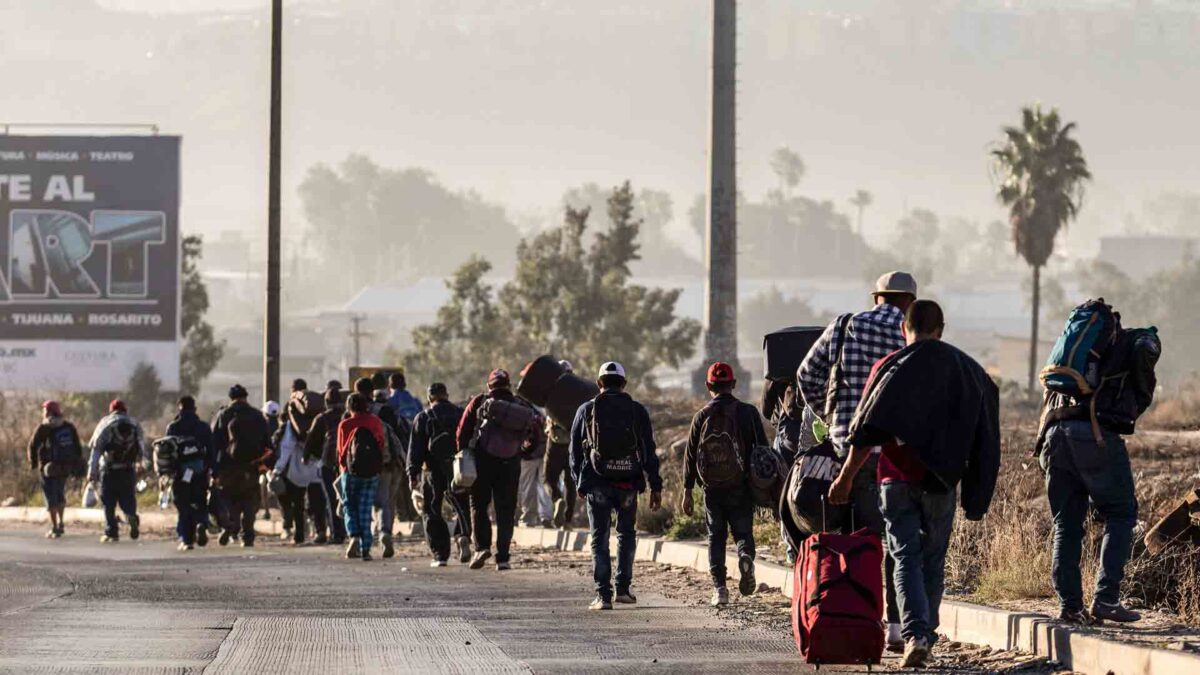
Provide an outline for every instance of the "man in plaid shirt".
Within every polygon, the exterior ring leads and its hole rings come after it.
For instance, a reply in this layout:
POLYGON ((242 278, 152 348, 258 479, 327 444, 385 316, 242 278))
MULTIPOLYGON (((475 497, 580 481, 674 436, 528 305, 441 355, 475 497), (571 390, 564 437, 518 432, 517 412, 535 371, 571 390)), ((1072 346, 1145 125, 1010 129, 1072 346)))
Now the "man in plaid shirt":
MULTIPOLYGON (((918 285, 910 273, 891 272, 880 277, 873 293, 875 308, 857 314, 838 317, 824 332, 801 363, 797 375, 799 387, 806 405, 823 418, 830 430, 830 437, 840 458, 845 459, 849 451, 847 444, 848 431, 875 362, 906 346, 906 342, 901 328, 906 311, 916 298, 918 285), (841 353, 838 378, 834 384, 833 401, 828 402, 831 375, 838 360, 839 344, 841 353), (826 415, 827 403, 832 403, 831 414, 826 415)), ((867 462, 855 476, 850 501, 852 518, 850 522, 854 528, 866 527, 882 537, 884 529, 876 478, 879 449, 877 447, 867 462)), ((886 558, 886 587, 889 647, 903 649, 904 643, 899 633, 899 615, 893 580, 894 561, 889 554, 886 558)))

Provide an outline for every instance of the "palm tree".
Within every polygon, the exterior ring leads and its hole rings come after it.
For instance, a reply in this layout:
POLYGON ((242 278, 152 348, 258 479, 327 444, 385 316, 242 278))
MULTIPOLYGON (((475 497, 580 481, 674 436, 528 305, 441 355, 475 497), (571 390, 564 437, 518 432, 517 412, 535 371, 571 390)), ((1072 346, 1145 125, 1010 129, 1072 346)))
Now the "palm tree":
POLYGON ((862 237, 863 215, 864 209, 873 203, 873 196, 868 190, 858 189, 855 194, 849 201, 851 205, 857 208, 857 232, 860 238, 862 237))
POLYGON ((790 197, 790 193, 799 183, 805 174, 806 168, 801 156, 789 147, 783 146, 776 149, 771 155, 770 164, 779 181, 779 194, 784 198, 790 197))
POLYGON ((1056 235, 1076 216, 1082 204, 1085 182, 1091 178, 1080 144, 1071 136, 1076 126, 1074 122, 1063 125, 1056 107, 1045 113, 1039 105, 1023 108, 1021 126, 1003 128, 1004 141, 991 152, 994 173, 999 179, 998 198, 1009 210, 1012 237, 1016 250, 1032 268, 1032 319, 1028 379, 1029 391, 1034 392, 1036 368, 1040 303, 1040 271, 1052 254, 1056 235))

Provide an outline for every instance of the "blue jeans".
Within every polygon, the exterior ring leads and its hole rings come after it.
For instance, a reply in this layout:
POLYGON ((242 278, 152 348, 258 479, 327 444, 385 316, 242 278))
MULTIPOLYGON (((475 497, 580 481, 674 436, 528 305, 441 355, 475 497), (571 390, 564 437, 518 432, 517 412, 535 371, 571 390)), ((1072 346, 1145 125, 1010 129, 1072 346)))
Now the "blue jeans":
POLYGON ((637 492, 633 490, 624 490, 608 487, 595 487, 586 496, 587 511, 590 527, 590 544, 594 568, 594 577, 597 593, 600 597, 611 600, 613 596, 612 575, 612 562, 610 556, 610 534, 612 523, 612 516, 615 510, 618 546, 616 588, 618 593, 627 592, 631 586, 636 546, 635 524, 637 505, 637 492))
POLYGON ((749 556, 752 560, 755 555, 755 545, 753 531, 754 504, 747 490, 740 490, 705 491, 705 512, 708 531, 708 561, 713 582, 715 587, 725 587, 727 575, 725 562, 726 558, 726 545, 728 534, 732 533, 739 556, 749 556))
POLYGON ((172 484, 173 499, 178 513, 176 532, 179 540, 186 544, 195 544, 197 527, 204 527, 207 520, 207 505, 208 479, 206 474, 198 471, 198 475, 193 475, 191 482, 183 482, 182 475, 176 477, 172 484))
POLYGON ((116 517, 116 510, 118 506, 127 515, 127 521, 131 522, 136 516, 137 505, 135 487, 135 474, 133 469, 101 470, 99 495, 103 506, 106 523, 105 534, 114 538, 118 536, 118 525, 116 517))
POLYGON ((944 591, 945 561, 956 509, 956 491, 930 492, 917 483, 894 481, 883 484, 880 489, 880 506, 885 523, 888 550, 894 561, 893 578, 901 621, 901 634, 906 640, 924 637, 932 645, 937 639, 940 605, 944 591))
POLYGON ((1104 522, 1104 532, 1100 555, 1100 572, 1096 585, 1095 600, 1110 604, 1118 603, 1120 596, 1120 586, 1132 546, 1132 532, 1136 522, 1138 509, 1130 463, 1124 441, 1119 435, 1106 431, 1102 434, 1106 447, 1099 447, 1089 421, 1065 421, 1055 423, 1047 431, 1044 450, 1040 459, 1045 474, 1047 493, 1054 526, 1052 575, 1055 589, 1063 609, 1073 611, 1084 608, 1080 562, 1085 519, 1090 501, 1104 522))
POLYGON ((894 560, 889 552, 887 544, 884 519, 881 509, 880 487, 877 481, 878 454, 873 453, 855 476, 852 486, 849 521, 844 524, 843 533, 848 534, 864 527, 879 536, 884 544, 884 568, 885 612, 887 624, 897 624, 901 622, 898 600, 894 582, 895 572, 894 560))

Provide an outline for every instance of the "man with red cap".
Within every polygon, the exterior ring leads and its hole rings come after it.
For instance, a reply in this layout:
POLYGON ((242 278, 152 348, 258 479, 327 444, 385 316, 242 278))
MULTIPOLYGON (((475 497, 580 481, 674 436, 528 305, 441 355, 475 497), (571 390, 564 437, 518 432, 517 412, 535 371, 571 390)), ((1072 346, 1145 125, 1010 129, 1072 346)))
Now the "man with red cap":
POLYGON ((503 369, 495 369, 489 374, 487 382, 488 391, 472 398, 463 412, 456 435, 458 449, 473 449, 477 465, 477 477, 471 489, 470 499, 475 553, 470 563, 470 569, 481 569, 491 556, 492 532, 488 509, 494 501, 496 516, 496 570, 510 570, 509 553, 514 525, 522 455, 534 454, 546 438, 541 432, 543 418, 532 405, 512 393, 509 373, 503 369))
POLYGON ((754 446, 768 444, 761 418, 755 406, 738 400, 733 394, 736 383, 733 368, 728 364, 716 361, 707 371, 706 384, 712 398, 694 417, 685 450, 684 463, 685 482, 681 508, 689 517, 694 511, 692 490, 698 481, 704 491, 704 505, 708 530, 708 557, 714 588, 711 605, 720 606, 728 603, 726 584, 726 542, 728 533, 732 533, 738 552, 739 590, 742 595, 750 595, 757 589, 754 569, 755 547, 753 532, 754 505, 748 483, 750 454, 754 446))
POLYGON ((140 537, 135 484, 139 465, 150 463, 149 449, 145 443, 142 429, 137 420, 130 416, 125 403, 117 398, 109 404, 109 414, 99 421, 89 444, 91 451, 88 474, 89 482, 98 483, 101 503, 104 509, 106 527, 101 542, 117 542, 119 537, 116 510, 118 505, 126 516, 131 540, 140 537))
POLYGON ((35 431, 28 445, 28 456, 31 468, 38 472, 51 523, 51 529, 47 533, 47 538, 59 538, 64 534, 65 484, 67 476, 80 472, 82 468, 82 448, 76 428, 63 418, 60 403, 53 401, 47 401, 42 404, 44 418, 35 431))

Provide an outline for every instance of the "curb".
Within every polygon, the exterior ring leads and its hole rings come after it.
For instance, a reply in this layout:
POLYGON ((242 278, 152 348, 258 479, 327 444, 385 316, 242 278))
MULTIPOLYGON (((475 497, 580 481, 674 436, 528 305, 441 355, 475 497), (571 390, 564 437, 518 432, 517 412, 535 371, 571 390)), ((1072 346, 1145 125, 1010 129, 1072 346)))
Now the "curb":
MULTIPOLYGON (((1048 658, 1074 671, 1095 675, 1170 675, 1184 673, 1200 673, 1200 655, 1108 640, 1092 631, 1067 627, 1042 614, 1013 612, 947 599, 941 606, 939 631, 954 641, 988 646, 1000 650, 1017 649, 1048 658)), ((636 560, 655 562, 708 572, 707 546, 703 543, 668 541, 661 538, 639 535, 635 555, 636 560)), ((588 533, 582 530, 564 531, 517 526, 512 540, 518 545, 580 552, 588 549, 588 533)), ((793 596, 793 572, 774 563, 760 562, 756 564, 756 580, 781 590, 788 599, 793 596)), ((45 523, 47 518, 43 507, 0 507, 0 522, 45 523)), ((143 529, 169 532, 175 525, 175 512, 148 511, 141 514, 143 529)), ((102 509, 66 508, 66 522, 103 524, 102 509)), ((423 537, 422 523, 401 521, 396 524, 396 534, 407 537, 423 537)), ((276 536, 281 530, 281 522, 257 520, 256 533, 276 536)), ((737 577, 737 556, 727 554, 727 566, 733 579, 737 577)))

